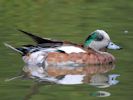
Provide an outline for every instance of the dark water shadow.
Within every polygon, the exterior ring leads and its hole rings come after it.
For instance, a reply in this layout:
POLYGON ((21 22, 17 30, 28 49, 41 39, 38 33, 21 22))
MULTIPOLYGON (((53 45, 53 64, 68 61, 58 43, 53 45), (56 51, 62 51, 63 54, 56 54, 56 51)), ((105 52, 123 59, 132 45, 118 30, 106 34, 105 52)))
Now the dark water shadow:
POLYGON ((34 95, 38 93, 40 85, 37 81, 36 83, 35 83, 30 87, 29 91, 24 98, 24 100, 28 100, 34 95))
POLYGON ((53 83, 45 82, 39 82, 35 81, 33 85, 31 85, 31 87, 29 89, 27 94, 25 95, 23 100, 30 100, 32 97, 33 96, 38 94, 39 93, 39 89, 43 86, 53 85, 51 84, 53 83))

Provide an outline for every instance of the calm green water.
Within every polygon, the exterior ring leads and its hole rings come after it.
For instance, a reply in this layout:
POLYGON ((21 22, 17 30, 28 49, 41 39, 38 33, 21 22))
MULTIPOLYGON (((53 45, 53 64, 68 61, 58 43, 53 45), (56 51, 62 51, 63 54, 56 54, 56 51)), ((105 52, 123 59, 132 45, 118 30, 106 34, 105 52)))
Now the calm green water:
POLYGON ((133 52, 132 54, 133 46, 133 1, 131 0, 0 0, 0 100, 24 100, 25 98, 28 100, 89 100, 95 100, 99 99, 106 100, 131 100, 133 97, 133 66, 132 62, 133 52), (4 80, 11 77, 19 75, 24 64, 19 55, 8 49, 4 47, 3 42, 9 43, 15 46, 19 46, 23 44, 34 43, 30 39, 16 30, 17 29, 23 29, 37 34, 43 37, 47 37, 62 40, 66 40, 71 41, 77 43, 82 43, 89 33, 97 29, 102 29, 106 30, 109 34, 112 40, 123 47, 125 49, 118 51, 110 51, 117 59, 116 65, 116 69, 110 73, 116 73, 121 75, 119 78, 120 84, 101 90, 107 91, 111 93, 111 97, 102 98, 94 97, 89 95, 89 94, 98 90, 97 88, 87 85, 61 86, 63 85, 52 85, 38 84, 31 80, 23 80, 19 79, 9 82, 5 82, 4 80), (123 33, 126 29, 129 33, 123 33))

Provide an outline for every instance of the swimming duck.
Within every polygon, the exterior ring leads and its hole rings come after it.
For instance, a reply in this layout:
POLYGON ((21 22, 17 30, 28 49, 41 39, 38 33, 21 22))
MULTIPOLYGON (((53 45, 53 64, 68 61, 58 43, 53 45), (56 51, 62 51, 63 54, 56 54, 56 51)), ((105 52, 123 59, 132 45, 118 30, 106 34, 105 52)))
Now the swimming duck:
POLYGON ((80 66, 88 64, 105 64, 114 63, 115 59, 115 57, 106 51, 107 48, 112 49, 121 49, 121 47, 116 45, 112 42, 111 41, 109 35, 103 30, 97 30, 91 33, 86 39, 84 43, 85 44, 78 44, 66 41, 50 40, 52 39, 42 38, 40 37, 24 31, 22 30, 18 30, 25 34, 31 37, 37 44, 38 45, 24 45, 24 46, 19 48, 15 48, 10 45, 5 43, 5 45, 13 49, 21 54, 25 63, 31 65, 42 65, 49 66, 47 65, 62 66, 80 66))

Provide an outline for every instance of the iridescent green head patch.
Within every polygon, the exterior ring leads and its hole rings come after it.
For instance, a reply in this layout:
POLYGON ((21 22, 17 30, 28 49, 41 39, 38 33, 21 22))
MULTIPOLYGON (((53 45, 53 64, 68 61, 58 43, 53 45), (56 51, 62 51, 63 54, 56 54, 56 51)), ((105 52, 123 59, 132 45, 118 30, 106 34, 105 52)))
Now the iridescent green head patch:
POLYGON ((95 41, 96 36, 97 38, 97 33, 95 32, 87 38, 85 42, 84 46, 88 46, 94 39, 95 41))

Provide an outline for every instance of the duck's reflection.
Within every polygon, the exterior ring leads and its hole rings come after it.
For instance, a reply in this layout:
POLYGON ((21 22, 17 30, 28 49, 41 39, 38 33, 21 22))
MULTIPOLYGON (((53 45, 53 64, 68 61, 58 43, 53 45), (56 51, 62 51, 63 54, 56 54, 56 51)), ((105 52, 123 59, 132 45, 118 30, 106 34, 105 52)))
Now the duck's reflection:
MULTIPOLYGON (((115 85, 120 81, 116 80, 116 78, 121 75, 115 74, 109 74, 108 72, 114 69, 115 67, 115 65, 111 64, 109 65, 103 65, 101 66, 97 65, 77 67, 77 68, 69 66, 63 67, 62 68, 59 66, 49 66, 46 68, 45 68, 42 66, 25 66, 23 67, 23 71, 26 77, 31 78, 37 80, 37 81, 31 88, 29 93, 25 96, 25 100, 29 100, 32 96, 32 95, 36 94, 41 85, 52 83, 67 85, 78 84, 88 84, 97 88, 105 88, 109 87, 113 85, 115 85)), ((106 97, 111 95, 111 93, 104 91, 95 91, 90 94, 91 96, 102 97, 106 97)))
POLYGON ((119 82, 119 81, 115 79, 119 76, 121 75, 115 74, 96 74, 92 76, 90 81, 90 85, 94 86, 98 88, 103 88, 110 87, 110 86, 118 84, 119 82))
POLYGON ((96 87, 101 88, 109 87, 109 86, 117 84, 119 81, 115 79, 120 75, 114 74, 112 74, 108 75, 107 73, 115 68, 115 66, 114 64, 110 64, 108 65, 97 65, 77 67, 76 68, 74 67, 68 66, 64 67, 54 66, 49 66, 46 68, 45 68, 42 66, 24 66, 23 70, 25 74, 27 77, 36 79, 40 82, 50 82, 58 84, 63 84, 67 85, 74 84, 89 84, 96 87))

